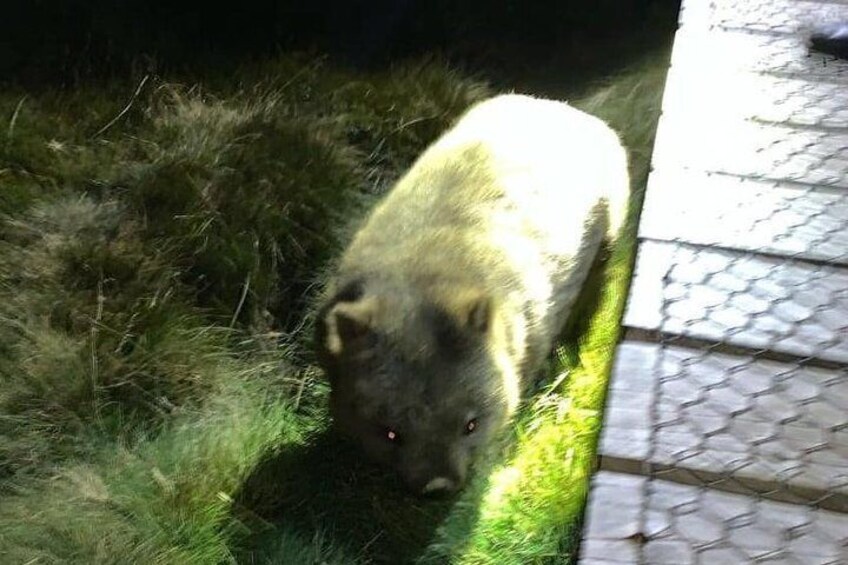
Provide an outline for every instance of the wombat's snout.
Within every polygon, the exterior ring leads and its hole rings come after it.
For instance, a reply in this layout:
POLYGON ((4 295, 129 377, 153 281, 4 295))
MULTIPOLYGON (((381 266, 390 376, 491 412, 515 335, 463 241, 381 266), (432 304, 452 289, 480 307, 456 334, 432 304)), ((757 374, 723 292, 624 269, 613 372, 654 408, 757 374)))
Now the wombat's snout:
POLYGON ((424 487, 421 494, 428 495, 434 495, 450 493, 456 491, 458 486, 455 480, 445 477, 437 477, 430 480, 424 487))
POLYGON ((458 469, 450 470, 443 468, 440 470, 433 470, 404 474, 405 483, 410 490, 417 495, 434 496, 446 495, 457 491, 462 488, 464 481, 461 473, 458 469))
POLYGON ((452 493, 460 489, 462 485, 461 481, 446 475, 433 475, 429 474, 415 477, 404 476, 404 481, 407 487, 413 494, 422 496, 435 497, 452 493))

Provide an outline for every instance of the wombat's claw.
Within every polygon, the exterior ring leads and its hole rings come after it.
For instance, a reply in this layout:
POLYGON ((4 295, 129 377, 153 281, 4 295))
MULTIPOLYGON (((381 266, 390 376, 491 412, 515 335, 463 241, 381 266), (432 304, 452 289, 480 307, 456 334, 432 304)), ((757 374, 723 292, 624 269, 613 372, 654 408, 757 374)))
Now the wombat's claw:
POLYGON ((817 51, 834 55, 841 58, 848 58, 848 21, 831 22, 815 27, 810 35, 809 39, 811 48, 817 51))

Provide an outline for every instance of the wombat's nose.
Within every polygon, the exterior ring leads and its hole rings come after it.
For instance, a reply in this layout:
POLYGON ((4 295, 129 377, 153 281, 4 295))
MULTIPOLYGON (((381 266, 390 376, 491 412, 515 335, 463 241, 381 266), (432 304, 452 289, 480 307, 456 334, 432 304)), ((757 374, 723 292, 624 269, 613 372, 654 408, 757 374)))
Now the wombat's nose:
POLYGON ((436 477, 428 482, 424 487, 422 492, 425 494, 432 494, 452 492, 456 489, 456 482, 446 477, 436 477))

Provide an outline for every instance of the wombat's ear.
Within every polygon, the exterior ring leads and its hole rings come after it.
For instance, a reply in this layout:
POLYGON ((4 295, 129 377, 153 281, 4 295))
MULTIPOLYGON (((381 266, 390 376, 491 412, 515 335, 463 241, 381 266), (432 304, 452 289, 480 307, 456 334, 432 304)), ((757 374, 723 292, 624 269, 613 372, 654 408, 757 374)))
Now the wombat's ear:
POLYGON ((460 329, 467 330, 477 334, 485 334, 489 331, 492 313, 492 299, 483 292, 474 290, 472 291, 455 292, 449 301, 448 309, 460 329))
POLYGON ((467 309, 465 319, 465 324, 467 328, 481 334, 487 333, 490 325, 491 309, 491 299, 487 296, 482 295, 475 297, 466 304, 467 309))
POLYGON ((492 300, 484 294, 479 292, 454 292, 449 299, 440 301, 439 305, 433 310, 433 320, 437 341, 444 352, 460 355, 476 344, 489 333, 493 315, 492 300))
POLYGON ((354 353, 369 348, 373 343, 373 333, 371 327, 375 304, 373 299, 353 302, 339 302, 332 306, 325 315, 323 322, 325 324, 324 341, 323 345, 330 354, 335 355, 354 353))

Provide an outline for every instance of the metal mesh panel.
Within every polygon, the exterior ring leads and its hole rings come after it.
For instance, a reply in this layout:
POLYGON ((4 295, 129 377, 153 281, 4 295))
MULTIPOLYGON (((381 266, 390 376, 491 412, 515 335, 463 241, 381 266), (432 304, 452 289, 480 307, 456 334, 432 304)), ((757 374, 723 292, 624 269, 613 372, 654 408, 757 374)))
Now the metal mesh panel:
POLYGON ((625 318, 626 338, 619 348, 602 431, 600 470, 593 484, 581 557, 582 563, 848 563, 848 62, 808 51, 803 35, 814 23, 848 18, 848 2, 789 0, 689 0, 684 2, 641 225, 638 258, 625 318))

